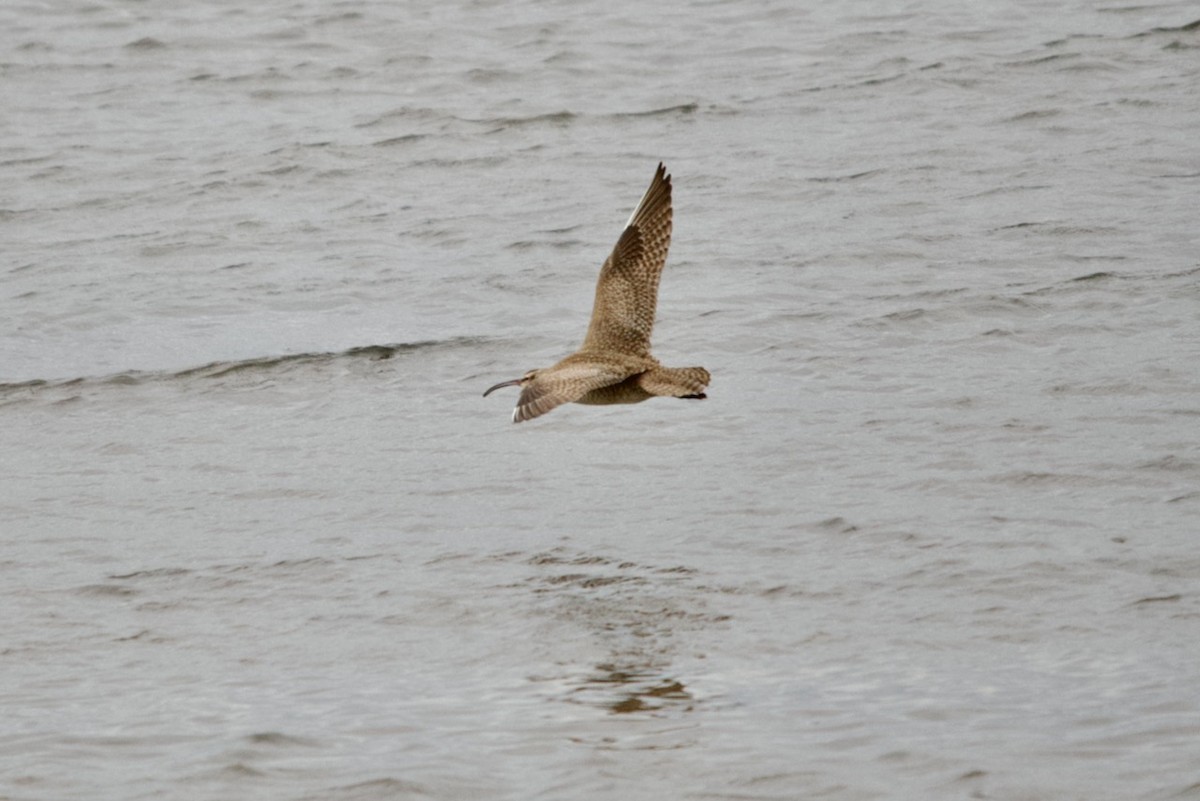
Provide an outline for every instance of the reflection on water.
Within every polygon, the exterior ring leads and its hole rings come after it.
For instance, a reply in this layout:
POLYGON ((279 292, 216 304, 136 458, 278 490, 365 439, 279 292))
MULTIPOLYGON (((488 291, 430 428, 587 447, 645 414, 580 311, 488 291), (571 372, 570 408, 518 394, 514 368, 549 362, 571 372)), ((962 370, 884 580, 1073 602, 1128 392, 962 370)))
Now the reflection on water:
POLYGON ((637 666, 606 664, 596 665, 596 674, 586 679, 574 691, 573 701, 605 707, 614 714, 625 714, 641 712, 653 712, 668 709, 687 712, 693 709, 694 699, 681 681, 637 666))

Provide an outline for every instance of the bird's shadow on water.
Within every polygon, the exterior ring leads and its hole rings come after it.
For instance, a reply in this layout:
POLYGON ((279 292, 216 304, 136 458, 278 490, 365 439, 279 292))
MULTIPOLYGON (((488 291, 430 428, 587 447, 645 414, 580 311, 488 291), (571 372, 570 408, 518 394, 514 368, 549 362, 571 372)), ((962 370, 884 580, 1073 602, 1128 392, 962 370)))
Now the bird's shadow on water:
POLYGON ((712 628, 725 626, 730 617, 707 609, 706 589, 697 580, 697 570, 684 566, 652 566, 559 548, 529 556, 527 563, 537 571, 524 582, 544 602, 543 611, 559 623, 580 631, 593 652, 599 648, 605 655, 584 671, 564 663, 565 673, 549 679, 560 688, 559 700, 601 709, 615 715, 664 717, 693 712, 699 704, 697 695, 675 668, 679 649, 710 637, 712 628))
POLYGON ((584 679, 572 690, 568 701, 602 707, 614 714, 688 712, 694 708, 695 699, 682 682, 657 671, 643 669, 637 665, 618 665, 605 663, 596 666, 592 675, 584 679))

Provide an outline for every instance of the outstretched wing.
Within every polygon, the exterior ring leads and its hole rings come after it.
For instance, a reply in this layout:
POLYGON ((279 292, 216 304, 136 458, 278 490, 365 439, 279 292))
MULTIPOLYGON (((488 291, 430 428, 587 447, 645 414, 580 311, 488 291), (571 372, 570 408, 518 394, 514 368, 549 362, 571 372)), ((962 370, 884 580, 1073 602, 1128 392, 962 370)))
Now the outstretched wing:
POLYGON ((607 350, 636 355, 649 355, 651 334, 655 318, 659 282, 669 247, 672 228, 671 180, 661 162, 651 184, 631 216, 612 253, 604 263, 597 284, 593 312, 582 350, 607 350))
POLYGON ((532 419, 548 412, 560 405, 578 400, 590 391, 619 382, 628 377, 629 373, 591 363, 564 366, 560 364, 541 372, 523 388, 512 416, 513 422, 520 422, 532 419))

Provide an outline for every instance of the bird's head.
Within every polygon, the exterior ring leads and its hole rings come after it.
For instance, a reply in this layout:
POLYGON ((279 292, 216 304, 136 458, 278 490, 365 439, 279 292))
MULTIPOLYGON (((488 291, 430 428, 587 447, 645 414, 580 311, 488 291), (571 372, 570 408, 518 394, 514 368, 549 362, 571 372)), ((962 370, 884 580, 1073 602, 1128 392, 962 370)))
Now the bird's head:
POLYGON ((526 372, 521 378, 499 383, 486 390, 483 394, 484 398, 494 391, 498 389, 510 386, 518 386, 523 387, 535 379, 539 371, 537 369, 526 372))

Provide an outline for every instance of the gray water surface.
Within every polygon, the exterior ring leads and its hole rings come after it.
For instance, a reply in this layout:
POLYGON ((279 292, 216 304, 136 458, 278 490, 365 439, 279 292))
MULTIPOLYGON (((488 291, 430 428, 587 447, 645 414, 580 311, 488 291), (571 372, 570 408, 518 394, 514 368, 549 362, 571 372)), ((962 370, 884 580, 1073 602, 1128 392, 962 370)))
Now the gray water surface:
POLYGON ((1179 799, 1200 797, 1200 227, 1200 14, 1192 3, 672 3, 194 2, 181 6, 105 0, 0 7, 0 232, 0 799, 202 799, 1179 799), (675 236, 660 295, 655 351, 668 364, 705 366, 714 374, 707 401, 563 408, 526 425, 508 422, 515 395, 481 391, 569 353, 584 335, 597 270, 661 159, 675 176, 675 236))

